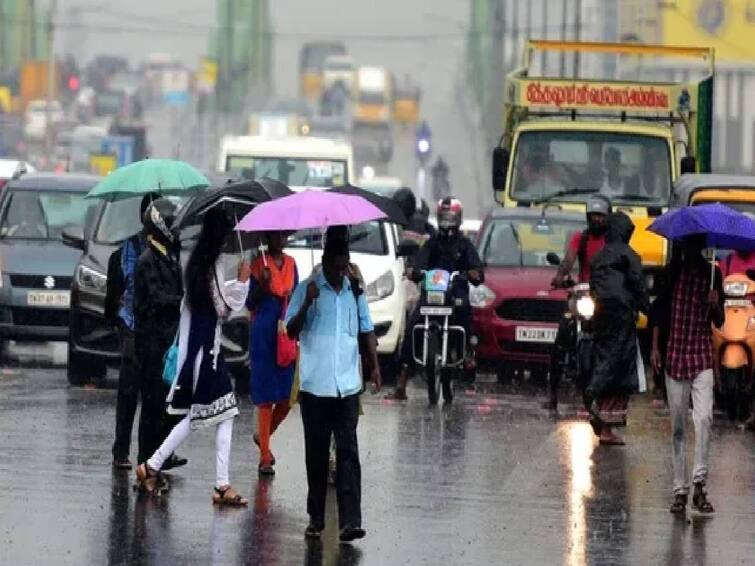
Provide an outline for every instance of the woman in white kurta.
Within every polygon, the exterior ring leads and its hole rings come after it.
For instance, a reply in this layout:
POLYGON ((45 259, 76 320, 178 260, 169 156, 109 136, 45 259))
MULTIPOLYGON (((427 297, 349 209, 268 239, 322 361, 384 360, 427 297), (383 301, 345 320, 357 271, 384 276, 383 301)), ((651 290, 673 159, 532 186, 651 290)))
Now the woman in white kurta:
POLYGON ((230 378, 226 370, 220 346, 221 324, 231 311, 238 311, 244 307, 248 292, 250 269, 246 262, 240 264, 237 279, 226 282, 220 256, 223 241, 232 228, 232 224, 222 209, 212 209, 205 215, 202 232, 186 268, 186 296, 183 301, 179 328, 178 373, 167 398, 169 413, 187 415, 174 428, 157 451, 137 468, 137 479, 146 491, 154 494, 158 488, 158 473, 165 461, 195 429, 216 425, 216 477, 213 501, 218 504, 245 505, 249 502, 237 493, 230 485, 228 474, 233 418, 239 413, 230 378))

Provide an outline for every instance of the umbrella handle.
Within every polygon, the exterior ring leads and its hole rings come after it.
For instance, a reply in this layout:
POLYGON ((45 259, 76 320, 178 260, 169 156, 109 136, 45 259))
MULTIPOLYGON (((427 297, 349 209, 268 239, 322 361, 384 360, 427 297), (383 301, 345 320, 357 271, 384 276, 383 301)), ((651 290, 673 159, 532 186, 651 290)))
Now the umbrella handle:
POLYGON ((714 246, 711 262, 711 273, 710 290, 713 290, 715 286, 715 278, 716 256, 716 249, 714 246))
MULTIPOLYGON (((244 250, 241 237, 240 235, 240 231, 237 229, 235 229, 237 236, 240 249, 240 256, 243 262, 244 256, 244 250)), ((234 213, 234 217, 236 226, 238 226, 238 218, 236 213, 234 213)))

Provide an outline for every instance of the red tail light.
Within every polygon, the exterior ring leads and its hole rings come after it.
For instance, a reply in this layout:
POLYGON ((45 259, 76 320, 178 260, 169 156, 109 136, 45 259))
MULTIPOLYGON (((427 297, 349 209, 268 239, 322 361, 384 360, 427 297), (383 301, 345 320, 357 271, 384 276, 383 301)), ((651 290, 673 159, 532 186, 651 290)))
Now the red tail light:
POLYGON ((9 181, 6 179, 0 178, 0 190, 2 190, 7 183, 9 181))

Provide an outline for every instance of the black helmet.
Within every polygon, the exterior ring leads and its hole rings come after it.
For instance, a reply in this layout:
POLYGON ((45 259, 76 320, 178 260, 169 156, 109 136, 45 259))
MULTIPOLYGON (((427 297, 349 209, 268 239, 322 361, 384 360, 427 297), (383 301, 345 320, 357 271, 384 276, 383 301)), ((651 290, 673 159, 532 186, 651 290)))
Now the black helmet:
POLYGON ((175 233, 173 231, 173 226, 175 219, 176 205, 170 200, 163 198, 158 198, 149 205, 144 213, 143 222, 146 234, 165 244, 172 244, 176 239, 175 233))

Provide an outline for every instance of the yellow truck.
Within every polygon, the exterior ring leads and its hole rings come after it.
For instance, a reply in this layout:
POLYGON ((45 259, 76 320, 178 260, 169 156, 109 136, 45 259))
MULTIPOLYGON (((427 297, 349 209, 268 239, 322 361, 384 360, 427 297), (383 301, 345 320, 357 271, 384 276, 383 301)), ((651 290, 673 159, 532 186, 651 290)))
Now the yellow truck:
POLYGON ((610 198, 615 208, 627 212, 636 226, 631 244, 641 257, 651 294, 656 280, 655 273, 666 264, 666 241, 646 230, 652 219, 668 207, 674 180, 684 172, 710 172, 714 54, 713 49, 648 45, 530 40, 525 48, 523 66, 510 73, 505 80, 503 132, 498 146, 494 149, 492 179, 496 200, 504 206, 555 206, 567 210, 584 210, 585 200, 592 194, 602 194, 610 198), (684 83, 639 82, 596 79, 533 76, 532 69, 535 52, 573 52, 641 58, 695 59, 707 69, 700 81, 684 83))

